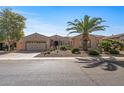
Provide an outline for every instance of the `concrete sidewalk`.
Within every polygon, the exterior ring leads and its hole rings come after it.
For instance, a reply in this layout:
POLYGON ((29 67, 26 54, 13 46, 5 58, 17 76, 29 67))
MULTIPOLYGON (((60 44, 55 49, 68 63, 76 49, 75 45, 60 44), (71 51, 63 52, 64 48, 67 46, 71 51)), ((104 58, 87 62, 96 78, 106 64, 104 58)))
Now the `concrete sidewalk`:
MULTIPOLYGON (((48 60, 57 59, 77 59, 78 58, 84 60, 82 59, 86 59, 90 60, 91 58, 91 60, 97 57, 21 57, 19 58, 20 57, 16 58, 6 57, 8 58, 2 57, 4 58, 0 57, 0 60, 39 60, 50 59, 48 60)), ((117 61, 115 60, 119 61, 124 61, 124 57, 114 57, 114 59, 116 59, 112 61, 117 61)), ((109 57, 101 57, 108 60, 110 60, 109 57)))
POLYGON ((51 59, 49 60, 54 59, 75 59, 75 57, 45 57, 39 58, 33 57, 35 58, 30 58, 26 57, 28 58, 0 58, 0 60, 38 60, 42 59, 40 60, 45 59, 51 59))
POLYGON ((0 59, 27 59, 28 58, 29 59, 34 57, 40 53, 41 52, 35 52, 33 53, 34 52, 30 53, 17 52, 10 52, 12 53, 8 53, 0 55, 0 59))

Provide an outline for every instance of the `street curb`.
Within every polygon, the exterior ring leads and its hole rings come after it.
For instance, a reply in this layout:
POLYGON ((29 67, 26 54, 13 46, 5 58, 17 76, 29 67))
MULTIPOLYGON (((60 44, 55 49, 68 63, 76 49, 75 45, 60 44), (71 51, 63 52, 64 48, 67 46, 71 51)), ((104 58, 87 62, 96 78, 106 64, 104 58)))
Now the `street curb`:
POLYGON ((75 57, 45 57, 41 58, 0 58, 0 60, 42 60, 49 59, 47 60, 60 59, 68 59, 66 60, 71 59, 75 59, 75 57))
MULTIPOLYGON (((0 58, 0 60, 57 60, 55 59, 61 60, 59 59, 63 60, 67 59, 66 60, 79 58, 82 59, 92 59, 93 58, 94 60, 94 57, 44 57, 40 58, 39 57, 35 58, 0 58)), ((114 57, 117 59, 124 61, 124 57, 114 57)), ((105 58, 110 58, 108 57, 102 57, 105 58)))

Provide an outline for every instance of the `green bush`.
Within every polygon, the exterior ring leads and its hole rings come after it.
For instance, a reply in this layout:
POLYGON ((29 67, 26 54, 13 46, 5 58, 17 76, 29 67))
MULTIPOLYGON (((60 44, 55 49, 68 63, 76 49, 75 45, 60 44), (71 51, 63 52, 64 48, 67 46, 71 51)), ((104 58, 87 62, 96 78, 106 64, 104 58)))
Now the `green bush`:
POLYGON ((89 50, 88 53, 89 55, 98 56, 100 54, 99 51, 95 50, 89 50))
POLYGON ((66 49, 67 51, 67 47, 65 46, 61 46, 60 49, 61 50, 65 51, 66 49))
POLYGON ((80 52, 81 51, 77 48, 74 48, 70 51, 74 54, 79 54, 80 52))
POLYGON ((72 48, 72 47, 68 45, 66 46, 67 50, 71 50, 72 48))
POLYGON ((113 54, 120 54, 120 52, 118 50, 112 49, 108 51, 110 52, 108 53, 113 54))
POLYGON ((56 49, 51 48, 47 50, 51 52, 55 50, 56 49))
POLYGON ((99 48, 102 49, 104 49, 105 53, 106 52, 117 50, 122 50, 123 48, 123 44, 119 42, 120 41, 105 39, 107 40, 102 40, 99 44, 99 48))

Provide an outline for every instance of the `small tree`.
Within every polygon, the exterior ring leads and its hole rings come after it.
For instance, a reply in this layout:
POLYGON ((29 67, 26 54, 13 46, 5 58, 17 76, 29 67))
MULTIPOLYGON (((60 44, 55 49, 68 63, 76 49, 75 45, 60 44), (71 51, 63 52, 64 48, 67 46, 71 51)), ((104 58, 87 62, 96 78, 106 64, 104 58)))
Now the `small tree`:
POLYGON ((14 43, 18 41, 18 40, 24 36, 24 34, 23 30, 25 27, 25 21, 26 19, 21 15, 17 13, 13 12, 12 11, 11 9, 7 8, 3 9, 0 11, 0 40, 3 41, 1 40, 5 41, 8 47, 9 52, 10 50, 10 46, 14 43))

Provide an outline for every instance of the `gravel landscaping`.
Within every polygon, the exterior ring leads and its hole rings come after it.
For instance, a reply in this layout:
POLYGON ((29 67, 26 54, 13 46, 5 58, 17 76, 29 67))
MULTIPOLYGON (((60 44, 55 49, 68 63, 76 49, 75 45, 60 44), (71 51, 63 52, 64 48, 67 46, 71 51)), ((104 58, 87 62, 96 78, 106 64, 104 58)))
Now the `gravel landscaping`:
POLYGON ((46 53, 48 52, 42 52, 34 57, 81 57, 84 56, 82 57, 87 56, 87 54, 83 52, 82 52, 79 54, 75 54, 71 53, 71 51, 70 50, 64 51, 58 50, 57 50, 50 52, 50 54, 46 53))
MULTIPOLYGON (((80 53, 79 54, 74 54, 71 52, 71 50, 66 50, 66 51, 63 51, 63 50, 55 50, 55 51, 48 52, 47 50, 46 52, 42 52, 34 57, 87 57, 90 56, 90 55, 87 54, 86 52, 83 51, 80 51, 80 53)), ((120 52, 120 54, 117 55, 100 54, 100 56, 104 57, 113 56, 113 57, 124 57, 124 52, 123 51, 120 52)), ((97 55, 96 57, 98 57, 97 55)), ((91 57, 92 57, 92 56, 91 57)))

